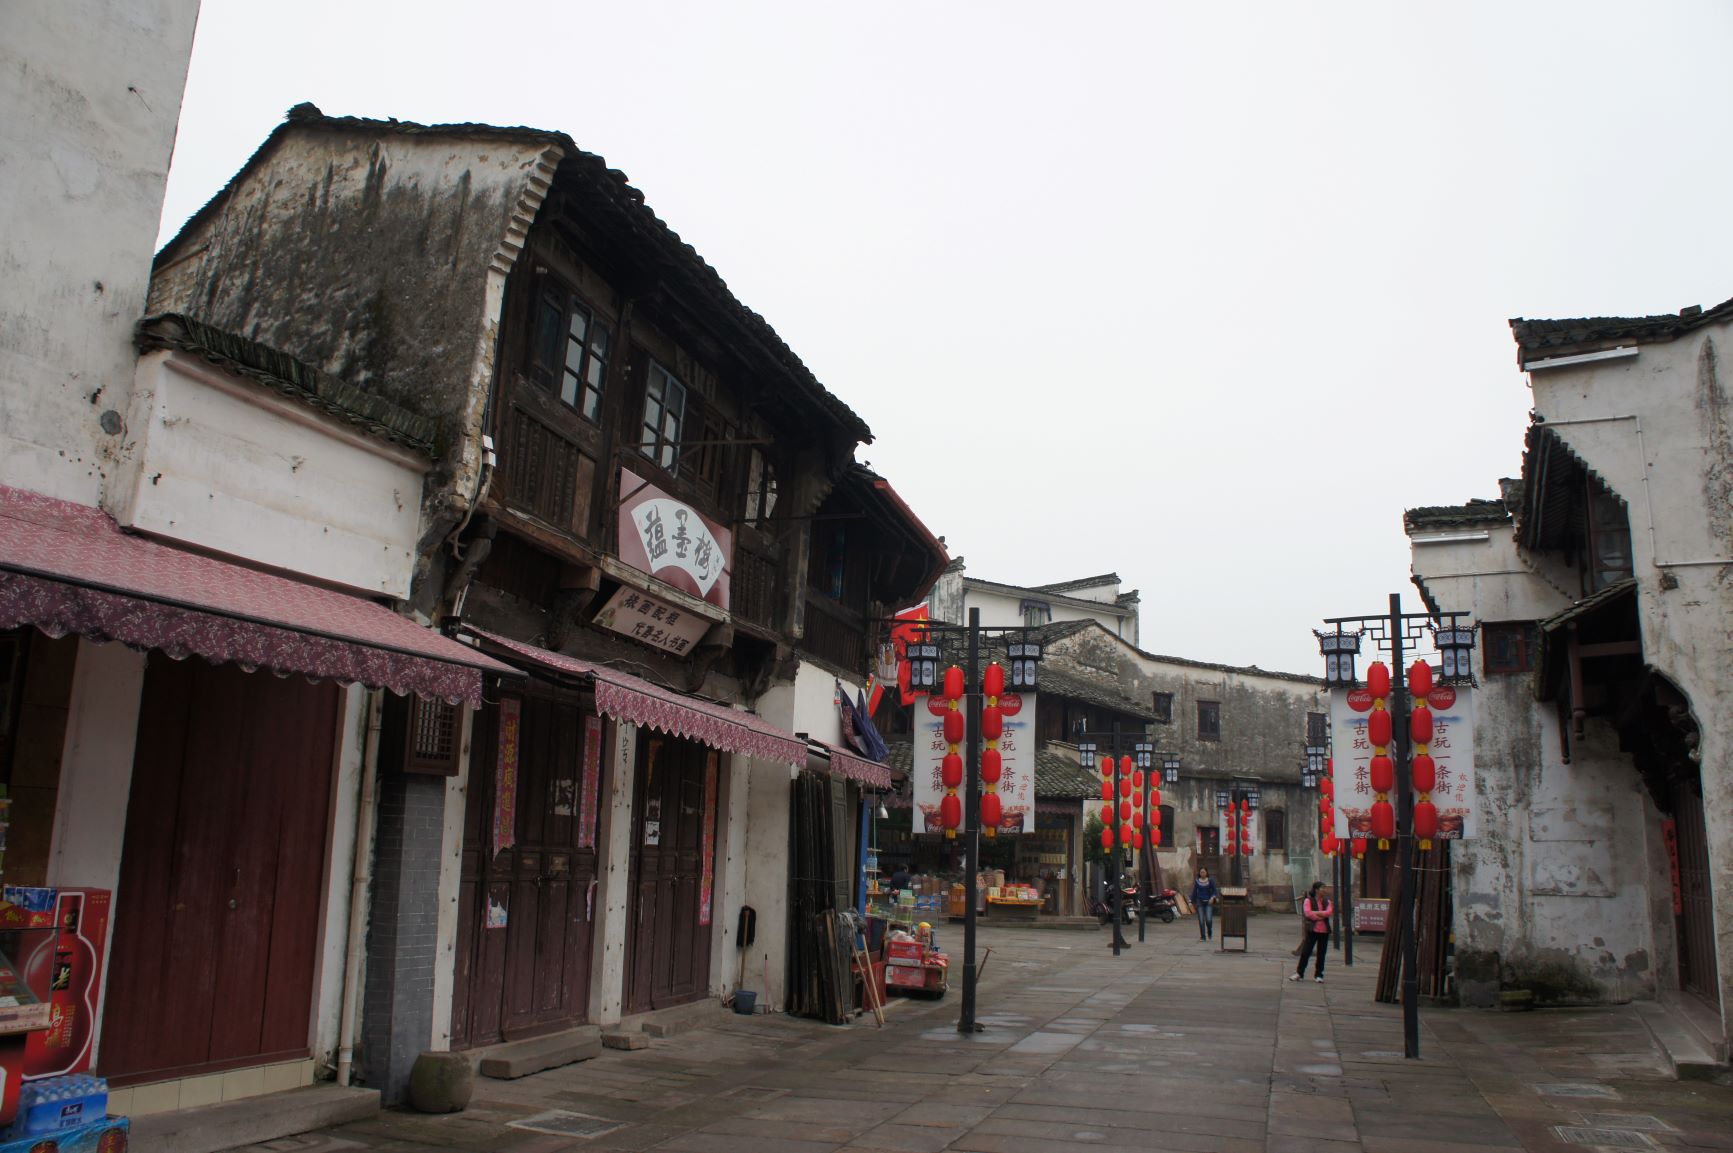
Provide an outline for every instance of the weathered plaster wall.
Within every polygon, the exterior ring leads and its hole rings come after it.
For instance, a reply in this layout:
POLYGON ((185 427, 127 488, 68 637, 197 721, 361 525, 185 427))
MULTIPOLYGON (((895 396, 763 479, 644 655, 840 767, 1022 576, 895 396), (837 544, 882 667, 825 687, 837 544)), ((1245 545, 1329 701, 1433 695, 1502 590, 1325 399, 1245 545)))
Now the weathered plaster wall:
POLYGON ((1530 373, 1536 410, 1567 444, 1625 500, 1628 508, 1645 660, 1685 692, 1702 737, 1698 751, 1705 807, 1724 1031, 1733 1036, 1733 815, 1733 776, 1728 767, 1733 720, 1733 695, 1725 690, 1733 671, 1733 478, 1733 415, 1726 357, 1733 344, 1733 326, 1708 325, 1673 342, 1642 345, 1635 357, 1530 373))
POLYGON ((165 250, 150 287, 149 310, 183 313, 283 351, 441 423, 442 459, 428 490, 425 547, 443 536, 473 497, 482 465, 478 435, 493 376, 493 359, 505 282, 561 154, 550 140, 479 138, 297 126, 290 123, 211 213, 195 222, 165 250))
POLYGON ((199 5, 198 0, 58 0, 54 3, 9 3, 0 9, 0 162, 0 482, 93 506, 102 501, 104 477, 122 443, 134 362, 133 327, 141 316, 199 5))
POLYGON ((407 598, 418 538, 422 483, 428 459, 357 431, 329 417, 181 353, 154 351, 140 359, 129 427, 133 448, 111 485, 111 508, 121 525, 374 594, 407 598))

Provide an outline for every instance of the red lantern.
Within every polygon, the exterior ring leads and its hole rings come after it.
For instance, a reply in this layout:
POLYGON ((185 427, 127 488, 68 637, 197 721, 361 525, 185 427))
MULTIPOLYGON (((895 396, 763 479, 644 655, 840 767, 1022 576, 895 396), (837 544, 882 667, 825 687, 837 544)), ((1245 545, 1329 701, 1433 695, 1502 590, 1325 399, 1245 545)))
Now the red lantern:
POLYGON ((1388 848, 1388 842, 1395 834, 1394 810, 1388 801, 1376 801, 1371 808, 1371 822, 1373 835, 1380 841, 1379 848, 1388 848))
POLYGON ((980 820, 983 828, 998 828, 1002 821, 1002 798, 997 792, 992 793, 984 793, 980 798, 980 820))
POLYGON ((1134 770, 1131 776, 1132 785, 1135 790, 1142 790, 1144 786, 1144 775, 1141 770, 1134 770))
POLYGON ((998 749, 984 749, 981 755, 981 780, 987 784, 996 784, 1002 778, 1002 756, 998 749))
POLYGON ((1433 715, 1430 709, 1423 706, 1417 706, 1410 717, 1410 732, 1413 742, 1418 745, 1426 745, 1431 743, 1434 733, 1433 715))
POLYGON ((1129 756, 1120 757, 1120 763, 1122 774, 1129 776, 1135 771, 1135 766, 1133 758, 1129 756))
POLYGON ((995 662, 988 665, 984 671, 983 678, 983 692, 989 697, 997 697, 1003 694, 1005 683, 1005 671, 1003 666, 995 662))
POLYGON ((944 716, 943 721, 943 733, 945 741, 949 744, 956 745, 963 743, 965 736, 965 718, 961 710, 948 710, 944 716))
POLYGON ((1333 779, 1327 775, 1320 778, 1319 783, 1319 787, 1322 794, 1326 797, 1333 797, 1334 792, 1333 779))
POLYGON ((1413 697, 1423 701, 1430 693, 1433 687, 1433 674, 1429 663, 1422 660, 1414 662, 1409 671, 1409 687, 1413 697))
POLYGON ((1119 818, 1121 822, 1129 822, 1132 811, 1132 807, 1129 801, 1121 801, 1118 807, 1119 818))
POLYGON ((1323 838, 1321 844, 1321 848, 1324 854, 1331 857, 1335 856, 1339 850, 1340 846, 1339 840, 1335 836, 1331 835, 1323 838))
POLYGON ((1104 850, 1112 851, 1114 845, 1114 834, 1112 828, 1103 828, 1101 834, 1101 842, 1104 850))
POLYGON ((1120 826, 1119 834, 1120 838, 1123 843, 1129 844, 1132 838, 1133 828, 1127 821, 1120 826))
POLYGON ((1392 717, 1387 710, 1375 709, 1368 715, 1367 734, 1368 741, 1375 747, 1387 746, 1390 744, 1393 730, 1392 717))
POLYGON ((1332 809, 1332 804, 1330 798, 1326 797, 1319 797, 1319 810, 1320 814, 1327 817, 1330 813, 1332 809))
POLYGON ((1134 829, 1142 828, 1143 823, 1143 815, 1140 810, 1132 809, 1130 816, 1131 822, 1134 829))
POLYGON ((982 738, 987 741, 994 741, 999 740, 1003 733, 1003 713, 998 707, 990 707, 982 711, 981 720, 982 738))
POLYGON ((1121 778, 1119 786, 1119 791, 1122 798, 1129 798, 1132 793, 1132 789, 1131 782, 1127 779, 1121 778))
POLYGON ((962 757, 954 753, 949 753, 943 758, 941 767, 942 773, 942 781, 945 788, 952 789, 960 787, 963 782, 964 769, 962 757))
POLYGON ((1102 806, 1100 813, 1101 818, 1104 825, 1111 826, 1115 819, 1115 811, 1112 803, 1107 803, 1102 806))
POLYGON ((1112 781, 1114 774, 1112 759, 1110 757, 1101 763, 1101 771, 1105 780, 1112 781))
POLYGON ((1101 794, 1103 802, 1112 803, 1114 799, 1114 792, 1110 781, 1103 781, 1101 787, 1101 794))
POLYGON ((1366 685, 1369 694, 1375 699, 1385 697, 1389 695, 1391 684, 1390 670, 1383 661, 1375 661, 1367 668, 1366 685))
POLYGON ((1394 786, 1394 763, 1390 757, 1383 755, 1375 755, 1369 761, 1369 783, 1374 792, 1389 792, 1394 786))
POLYGON ((950 666, 945 671, 943 681, 943 694, 945 698, 952 700, 960 699, 964 695, 965 687, 965 673, 959 666, 950 666))
POLYGON ((1159 848, 1162 843, 1162 833, 1159 823, 1152 822, 1148 832, 1149 842, 1152 848, 1159 848))
POLYGON ((961 826, 962 808, 960 798, 953 794, 943 796, 941 800, 941 822, 946 830, 954 830, 961 826))
POLYGON ((1150 806, 1155 809, 1159 809, 1162 802, 1162 798, 1160 790, 1152 784, 1150 789, 1149 800, 1150 806))
POLYGON ((1354 837, 1351 842, 1352 852, 1355 859, 1362 859, 1367 851, 1367 839, 1362 837, 1354 837))
POLYGON ((1430 849, 1432 840, 1436 836, 1438 829, 1438 817, 1435 805, 1429 801, 1422 801, 1415 804, 1413 810, 1414 835, 1420 840, 1420 849, 1430 849))
POLYGON ((1421 793, 1431 793, 1436 785, 1436 765, 1431 755, 1422 753, 1413 757, 1411 770, 1414 791, 1421 793))
POLYGON ((1242 842, 1241 850, 1241 854, 1246 857, 1254 856, 1254 843, 1249 839, 1242 842))

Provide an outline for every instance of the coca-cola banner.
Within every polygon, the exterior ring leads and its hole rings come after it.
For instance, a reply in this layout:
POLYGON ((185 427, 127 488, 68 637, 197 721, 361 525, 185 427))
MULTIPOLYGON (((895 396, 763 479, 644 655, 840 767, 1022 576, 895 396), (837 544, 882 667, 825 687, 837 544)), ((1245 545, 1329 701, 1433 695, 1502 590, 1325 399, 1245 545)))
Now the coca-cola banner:
POLYGON ((649 574, 675 588, 723 609, 729 609, 732 537, 730 531, 627 469, 621 468, 618 529, 619 553, 622 562, 649 574))
MULTIPOLYGON (((1003 729, 998 747, 1001 754, 1002 774, 997 791, 1002 799, 1001 833, 1033 832, 1036 694, 1006 694, 999 699, 1004 716, 1003 729)), ((947 750, 943 729, 946 702, 936 694, 919 698, 914 708, 915 741, 911 785, 913 793, 913 832, 918 833, 943 833, 940 811, 944 790, 941 766, 947 750)), ((959 747, 959 754, 966 754, 966 742, 959 747)), ((965 788, 958 788, 959 799, 963 797, 965 788)))
MULTIPOLYGON (((1438 685, 1427 698, 1434 722, 1434 737, 1429 749, 1436 765, 1436 784, 1431 798, 1438 811, 1438 839, 1451 840, 1475 837, 1477 825, 1473 730, 1472 690, 1467 686, 1438 685)), ((1372 805, 1376 799, 1370 784, 1371 745, 1367 737, 1367 720, 1373 701, 1366 688, 1337 689, 1331 693, 1331 739, 1337 837, 1370 837, 1372 805)), ((1393 791, 1388 798, 1393 808, 1400 810, 1399 798, 1393 791)), ((1394 745, 1388 752, 1394 759, 1396 752, 1394 745)))

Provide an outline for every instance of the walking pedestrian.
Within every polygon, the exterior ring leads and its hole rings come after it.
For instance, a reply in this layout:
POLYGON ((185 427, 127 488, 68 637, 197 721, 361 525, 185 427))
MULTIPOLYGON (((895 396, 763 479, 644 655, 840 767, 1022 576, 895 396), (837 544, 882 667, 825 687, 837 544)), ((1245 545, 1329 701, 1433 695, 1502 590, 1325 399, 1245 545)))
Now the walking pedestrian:
POLYGON ((1219 889, 1207 868, 1200 866, 1190 893, 1190 898, 1195 908, 1200 930, 1200 940, 1208 940, 1213 938, 1213 919, 1214 907, 1219 899, 1219 889))
POLYGON ((1303 979, 1308 958, 1315 954, 1314 981, 1322 983, 1326 956, 1330 941, 1330 920, 1334 910, 1325 882, 1317 881, 1312 886, 1302 904, 1303 926, 1304 933, 1296 972, 1288 977, 1291 982, 1303 979))

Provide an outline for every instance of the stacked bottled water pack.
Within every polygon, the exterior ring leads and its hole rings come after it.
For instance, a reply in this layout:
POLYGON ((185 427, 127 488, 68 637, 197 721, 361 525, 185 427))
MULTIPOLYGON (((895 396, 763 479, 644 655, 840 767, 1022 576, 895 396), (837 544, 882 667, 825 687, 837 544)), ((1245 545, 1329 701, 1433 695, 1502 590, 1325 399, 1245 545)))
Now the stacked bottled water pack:
POLYGON ((11 1130, 13 1136, 33 1135, 60 1131, 103 1120, 107 1114, 108 1086, 105 1078, 87 1074, 74 1074, 23 1083, 17 1115, 11 1130))

